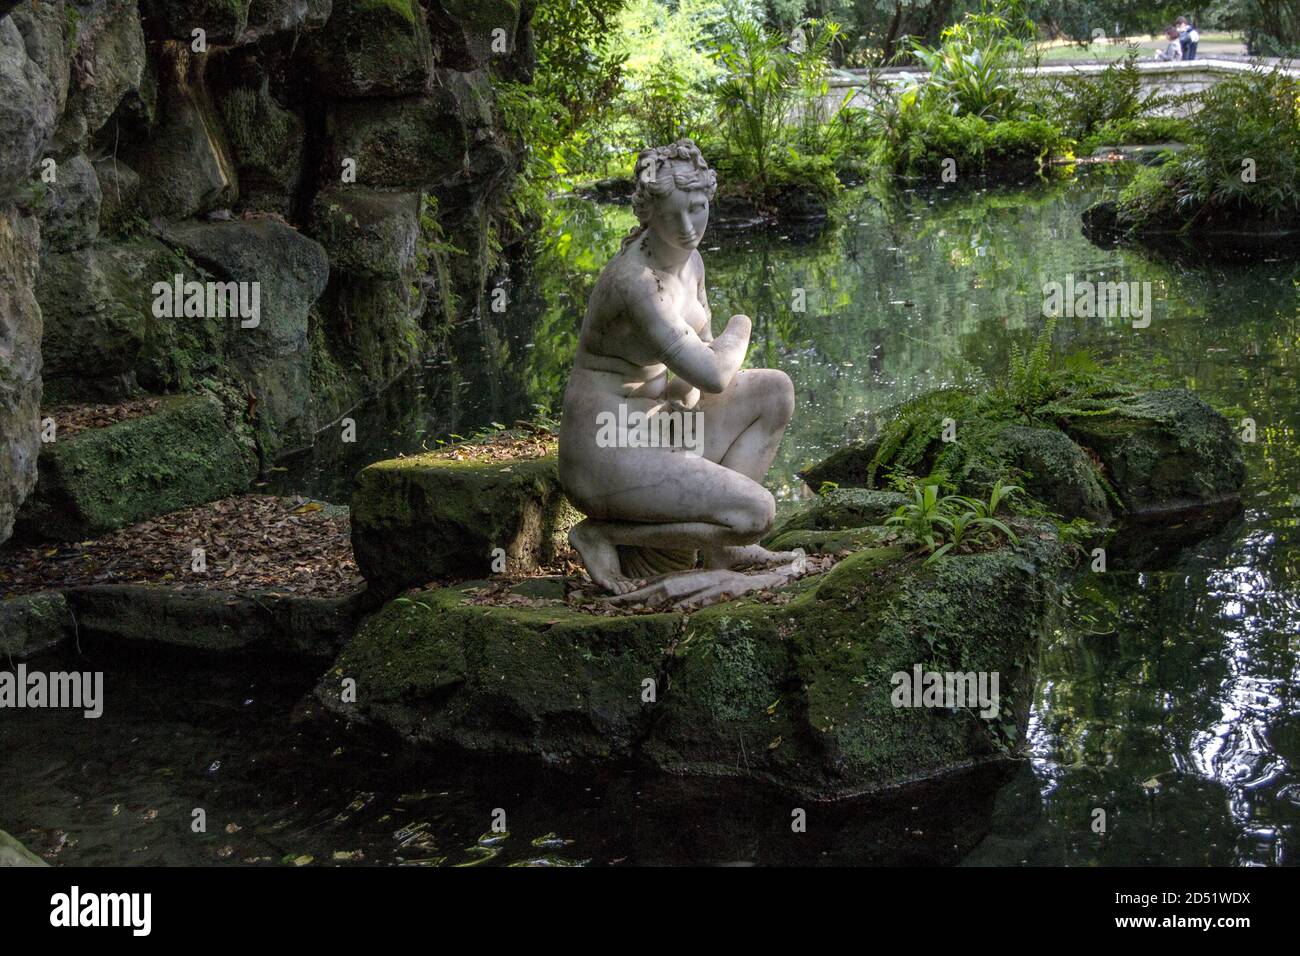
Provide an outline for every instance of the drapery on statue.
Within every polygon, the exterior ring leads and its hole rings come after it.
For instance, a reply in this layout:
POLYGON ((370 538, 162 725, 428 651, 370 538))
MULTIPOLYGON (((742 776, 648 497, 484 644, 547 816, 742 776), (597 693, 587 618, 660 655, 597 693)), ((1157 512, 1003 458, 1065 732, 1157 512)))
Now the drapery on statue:
POLYGON ((778 370, 740 370, 749 343, 751 320, 735 314, 716 340, 712 334, 703 262, 697 249, 707 226, 717 178, 694 143, 685 140, 641 152, 636 164, 633 206, 640 223, 600 274, 589 300, 564 401, 559 453, 560 482, 571 502, 587 516, 569 535, 593 581, 622 602, 699 603, 789 581, 807 569, 797 552, 773 552, 756 545, 773 524, 776 502, 762 484, 793 411, 795 394, 789 376, 778 370), (765 573, 741 574, 740 568, 766 568, 765 573))

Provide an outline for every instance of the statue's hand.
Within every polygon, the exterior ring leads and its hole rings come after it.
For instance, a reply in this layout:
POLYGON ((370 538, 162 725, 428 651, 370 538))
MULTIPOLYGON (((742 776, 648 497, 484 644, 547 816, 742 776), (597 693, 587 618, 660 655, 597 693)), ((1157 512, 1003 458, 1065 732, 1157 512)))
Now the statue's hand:
POLYGON ((701 391, 682 378, 676 376, 670 379, 664 396, 674 404, 685 410, 693 409, 699 402, 701 395, 701 391))
POLYGON ((743 314, 732 315, 722 335, 731 335, 742 339, 747 343, 752 330, 752 322, 749 317, 743 314))

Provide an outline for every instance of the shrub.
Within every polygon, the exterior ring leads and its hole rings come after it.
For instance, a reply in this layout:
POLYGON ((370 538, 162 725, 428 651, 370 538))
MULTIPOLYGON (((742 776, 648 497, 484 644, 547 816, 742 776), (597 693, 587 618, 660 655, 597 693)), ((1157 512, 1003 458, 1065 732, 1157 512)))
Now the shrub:
POLYGON ((1138 229, 1168 221, 1185 225, 1222 215, 1243 215, 1269 219, 1294 218, 1300 211, 1300 81, 1275 69, 1224 80, 1202 94, 1203 106, 1185 124, 1190 149, 1156 168, 1140 171, 1119 195, 1118 214, 1121 225, 1138 229))

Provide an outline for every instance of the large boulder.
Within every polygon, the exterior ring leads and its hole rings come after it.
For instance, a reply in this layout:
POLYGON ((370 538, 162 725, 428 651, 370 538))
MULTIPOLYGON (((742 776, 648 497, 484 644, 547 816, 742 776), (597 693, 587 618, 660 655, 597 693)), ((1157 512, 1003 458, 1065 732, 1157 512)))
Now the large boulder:
POLYGON ((55 181, 51 185, 42 218, 42 240, 45 248, 54 251, 71 251, 88 245, 98 237, 100 226, 99 220, 102 194, 98 176, 88 158, 82 153, 58 164, 55 181))
POLYGON ((887 448, 884 428, 849 442, 801 474, 810 487, 880 487, 896 473, 924 476, 944 458, 941 417, 953 417, 960 451, 961 471, 948 476, 965 494, 982 495, 998 477, 1013 479, 1039 504, 1068 520, 1080 517, 1105 526, 1115 517, 1139 518, 1151 514, 1220 508, 1237 501, 1246 475, 1237 437, 1226 418, 1185 388, 1139 392, 1118 388, 1115 395, 1084 411, 1071 410, 1065 402, 1054 422, 1030 426, 969 418, 975 403, 967 394, 956 391, 930 393, 912 401, 900 411, 912 430, 903 443, 912 450, 909 468, 898 466, 899 442, 887 448))
POLYGON ((355 719, 389 728, 414 741, 475 751, 536 757, 546 761, 627 756, 648 727, 651 711, 641 703, 642 680, 656 677, 681 622, 677 614, 600 618, 560 608, 483 608, 468 603, 465 591, 448 589, 396 599, 367 621, 345 648, 318 688, 318 698, 328 707, 355 719), (356 703, 344 703, 342 680, 356 680, 356 703))
POLYGON ((318 243, 274 218, 250 221, 176 224, 165 229, 166 238, 179 244, 199 265, 222 279, 259 284, 260 319, 254 328, 237 321, 228 321, 225 338, 228 373, 245 384, 256 401, 259 444, 267 457, 307 443, 313 431, 310 401, 311 353, 309 343, 309 312, 329 281, 329 261, 325 251, 318 243))
POLYGON ((31 168, 43 157, 68 94, 68 59, 63 37, 63 2, 37 4, 22 4, 8 17, 0 19, 0 202, 26 185, 31 168))
POLYGON ((69 15, 75 25, 73 64, 74 79, 71 83, 66 106, 58 122, 54 145, 62 152, 85 150, 97 133, 106 126, 127 97, 141 97, 149 75, 146 42, 136 0, 95 0, 84 5, 80 15, 69 15))
POLYGON ((778 600, 735 600, 694 612, 606 616, 566 603, 558 581, 554 598, 541 587, 520 585, 495 607, 478 601, 481 582, 410 594, 390 603, 366 622, 319 683, 315 696, 326 708, 347 718, 396 732, 406 739, 440 747, 528 756, 547 762, 637 759, 673 774, 767 783, 810 798, 842 797, 890 787, 1004 756, 1014 748, 1030 707, 1039 639, 1051 624, 1066 552, 1046 525, 1023 532, 1019 546, 951 557, 929 567, 898 544, 879 544, 856 552, 825 575, 804 579, 778 600), (972 708, 896 706, 894 675, 917 668, 950 673, 997 675, 996 697, 983 717, 972 708))
POLYGON ((458 181, 463 175, 473 141, 470 130, 476 129, 483 118, 468 108, 480 102, 467 94, 458 97, 455 92, 469 90, 461 81, 451 86, 439 86, 436 94, 392 100, 347 100, 338 102, 330 112, 329 127, 332 134, 333 170, 341 170, 345 159, 354 159, 358 184, 380 188, 426 187, 458 181))
POLYGON ((21 216, 16 210, 0 207, 0 437, 0 543, 11 534, 16 511, 36 483, 39 436, 38 426, 41 391, 41 353, 42 315, 34 293, 39 242, 39 225, 34 218, 21 216))
POLYGON ((329 254, 331 269, 349 276, 398 277, 408 274, 415 260, 421 233, 421 194, 417 192, 380 192, 358 186, 334 185, 319 192, 313 205, 311 232, 329 254))
POLYGON ((453 575, 462 576, 491 572, 497 548, 503 549, 508 570, 525 571, 550 561, 570 527, 579 517, 560 490, 556 456, 508 461, 452 457, 456 453, 438 452, 378 462, 362 470, 356 479, 351 502, 352 544, 358 565, 374 593, 390 595, 408 587, 453 575))
POLYGON ((257 473, 258 461, 252 436, 238 409, 229 409, 216 397, 207 393, 166 398, 153 413, 58 439, 42 447, 37 488, 24 505, 19 520, 26 535, 57 540, 82 540, 150 517, 245 491, 257 473))
POLYGON ((71 252, 46 254, 35 290, 44 316, 43 350, 46 397, 54 401, 117 400, 143 389, 156 392, 188 389, 201 375, 217 372, 227 334, 226 321, 201 317, 161 318, 153 315, 153 285, 158 282, 172 283, 175 274, 202 281, 206 277, 193 275, 193 266, 172 248, 144 235, 113 242, 103 242, 71 252))
POLYGON ((144 184, 140 194, 140 204, 148 215, 180 219, 230 205, 239 194, 237 173, 220 113, 207 88, 206 74, 208 54, 191 53, 189 46, 165 45, 158 71, 168 79, 158 85, 157 122, 146 138, 125 143, 120 154, 140 175, 144 184))
POLYGON ((336 97, 385 97, 417 94, 429 89, 433 67, 433 52, 424 9, 417 0, 335 0, 328 22, 313 36, 312 43, 322 94, 336 97))
POLYGON ((1141 516, 1216 507, 1237 501, 1246 476, 1238 435, 1225 417, 1187 389, 1168 389, 1143 393, 1119 405, 1113 415, 1068 417, 1063 426, 1074 442, 1097 455, 1128 514, 1141 516))
POLYGON ((443 51, 444 59, 457 58, 455 62, 482 66, 488 64, 494 56, 514 52, 516 36, 521 16, 521 0, 435 0, 436 15, 440 14, 449 22, 448 50, 443 51))
MULTIPOLYGON (((240 206, 291 216, 302 174, 305 149, 306 128, 302 117, 282 104, 273 94, 267 65, 262 62, 266 54, 259 55, 257 46, 231 57, 226 67, 219 107, 237 171, 240 185, 240 206)), ((288 69, 287 64, 279 63, 278 68, 288 69)))
POLYGON ((0 600, 0 660, 25 661, 55 649, 76 632, 77 623, 64 595, 59 592, 42 592, 0 600))
POLYGON ((1008 426, 999 431, 991 450, 997 460, 1022 474, 1026 492, 1057 514, 1071 518, 1081 517, 1099 524, 1108 524, 1113 518, 1102 475, 1091 458, 1063 432, 1056 428, 1042 427, 1008 426))

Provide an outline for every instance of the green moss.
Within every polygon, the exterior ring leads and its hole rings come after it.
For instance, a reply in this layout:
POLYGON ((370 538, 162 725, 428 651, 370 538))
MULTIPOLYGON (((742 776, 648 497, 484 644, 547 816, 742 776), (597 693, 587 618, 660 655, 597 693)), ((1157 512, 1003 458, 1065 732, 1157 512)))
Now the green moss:
POLYGON ((678 632, 677 615, 597 618, 559 606, 540 608, 486 608, 466 604, 463 591, 423 592, 392 602, 365 623, 320 686, 317 694, 327 705, 364 720, 381 717, 403 733, 429 743, 452 744, 467 749, 542 754, 551 759, 627 756, 650 712, 642 702, 643 681, 657 678, 664 648, 678 632), (339 681, 349 676, 357 681, 356 707, 341 703, 339 681))
POLYGON ((353 4, 359 12, 374 15, 388 13, 393 14, 414 25, 417 16, 415 4, 415 0, 353 0, 353 4))
POLYGON ((387 594, 446 575, 463 576, 491 572, 494 548, 504 549, 510 571, 524 570, 551 559, 556 546, 578 517, 560 491, 556 457, 505 462, 450 459, 440 452, 377 463, 364 469, 357 478, 352 499, 353 546, 360 568, 374 587, 387 594))
POLYGON ((76 540, 119 528, 143 519, 244 491, 257 473, 257 458, 249 428, 210 394, 171 397, 153 414, 84 432, 43 447, 39 463, 39 485, 19 516, 26 529, 39 536, 63 540, 76 540))

